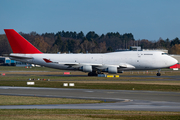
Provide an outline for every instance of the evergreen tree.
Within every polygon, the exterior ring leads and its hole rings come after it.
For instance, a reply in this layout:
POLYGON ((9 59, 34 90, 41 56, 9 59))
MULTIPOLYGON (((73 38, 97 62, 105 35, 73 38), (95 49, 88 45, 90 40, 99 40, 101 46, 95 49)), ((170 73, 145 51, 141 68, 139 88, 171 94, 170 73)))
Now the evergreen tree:
POLYGON ((81 30, 81 32, 77 34, 77 39, 83 39, 84 38, 84 34, 81 30))
POLYGON ((112 52, 113 50, 111 46, 107 48, 108 53, 109 52, 112 52))
POLYGON ((180 44, 180 42, 179 38, 176 37, 175 39, 171 41, 171 46, 174 46, 176 44, 180 44))
POLYGON ((87 33, 86 38, 90 41, 94 40, 95 39, 100 37, 93 31, 91 31, 87 33))
POLYGON ((54 44, 53 45, 53 46, 56 45, 58 49, 58 51, 62 51, 61 50, 63 44, 61 43, 63 43, 61 39, 61 36, 59 34, 54 44))

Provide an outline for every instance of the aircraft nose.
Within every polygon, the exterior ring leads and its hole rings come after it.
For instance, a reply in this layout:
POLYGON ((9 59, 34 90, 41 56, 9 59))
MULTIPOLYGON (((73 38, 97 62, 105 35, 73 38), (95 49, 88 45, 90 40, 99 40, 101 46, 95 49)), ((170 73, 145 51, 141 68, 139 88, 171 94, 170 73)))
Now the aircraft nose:
POLYGON ((178 63, 178 62, 175 58, 171 58, 171 64, 174 65, 178 63))
POLYGON ((178 63, 178 61, 174 58, 171 56, 169 56, 164 59, 165 63, 167 66, 168 67, 172 66, 178 63))

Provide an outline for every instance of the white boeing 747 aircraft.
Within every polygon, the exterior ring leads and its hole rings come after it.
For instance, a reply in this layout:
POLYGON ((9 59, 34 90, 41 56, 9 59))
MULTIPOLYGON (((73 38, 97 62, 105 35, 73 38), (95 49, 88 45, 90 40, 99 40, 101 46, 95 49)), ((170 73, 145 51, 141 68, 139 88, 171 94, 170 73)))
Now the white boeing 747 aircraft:
POLYGON ((8 56, 12 59, 23 62, 33 64, 37 64, 39 65, 57 69, 80 70, 84 72, 88 72, 88 76, 97 76, 97 74, 101 74, 101 72, 116 73, 121 73, 122 71, 131 70, 142 70, 159 69, 157 75, 158 76, 160 76, 160 69, 169 67, 177 63, 178 61, 170 56, 163 52, 157 51, 132 51, 116 52, 101 54, 56 54, 42 53, 24 38, 14 30, 12 29, 4 29, 5 32, 13 52, 8 56))

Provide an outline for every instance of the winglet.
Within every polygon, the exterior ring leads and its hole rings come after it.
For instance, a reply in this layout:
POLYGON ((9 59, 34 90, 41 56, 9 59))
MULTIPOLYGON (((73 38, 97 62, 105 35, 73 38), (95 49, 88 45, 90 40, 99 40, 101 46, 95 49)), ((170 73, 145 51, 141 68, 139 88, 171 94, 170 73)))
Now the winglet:
POLYGON ((4 29, 5 32, 9 42, 12 49, 13 53, 30 54, 42 54, 42 52, 41 52, 29 42, 18 33, 13 29, 4 29))

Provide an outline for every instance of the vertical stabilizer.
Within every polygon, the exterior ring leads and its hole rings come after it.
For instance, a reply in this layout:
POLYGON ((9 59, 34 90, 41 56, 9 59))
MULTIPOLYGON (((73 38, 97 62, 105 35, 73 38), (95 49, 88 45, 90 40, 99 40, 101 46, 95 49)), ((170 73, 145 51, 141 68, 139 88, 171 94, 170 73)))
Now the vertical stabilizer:
POLYGON ((4 29, 5 32, 9 42, 12 49, 13 53, 30 54, 40 54, 43 52, 41 52, 29 42, 18 33, 13 29, 4 29))

